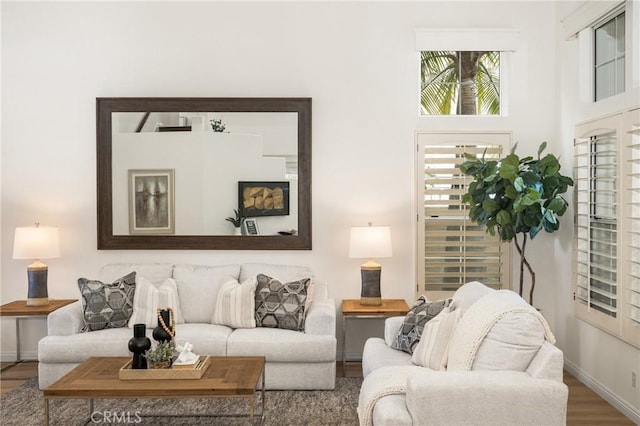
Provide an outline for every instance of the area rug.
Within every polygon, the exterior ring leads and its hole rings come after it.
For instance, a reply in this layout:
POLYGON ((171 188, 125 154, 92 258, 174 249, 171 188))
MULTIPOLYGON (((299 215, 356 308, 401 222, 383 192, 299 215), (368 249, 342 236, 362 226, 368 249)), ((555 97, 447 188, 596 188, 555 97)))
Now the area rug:
MULTIPOLYGON (((189 417, 142 417, 150 414, 165 415, 176 413, 192 414, 197 413, 247 413, 248 404, 246 400, 226 398, 221 399, 96 399, 94 407, 94 415, 89 418, 89 405, 87 400, 66 399, 53 400, 50 404, 50 424, 68 426, 85 424, 88 419, 88 424, 180 425, 240 425, 253 424, 247 419, 234 419, 226 417, 209 417, 205 418, 189 417)), ((360 386, 362 382, 362 378, 337 378, 335 391, 266 391, 265 425, 358 425, 356 410, 360 386)), ((42 393, 38 388, 37 379, 31 379, 0 398, 0 425, 42 425, 44 420, 44 403, 42 393)), ((259 402, 255 410, 260 413, 261 407, 259 402)))

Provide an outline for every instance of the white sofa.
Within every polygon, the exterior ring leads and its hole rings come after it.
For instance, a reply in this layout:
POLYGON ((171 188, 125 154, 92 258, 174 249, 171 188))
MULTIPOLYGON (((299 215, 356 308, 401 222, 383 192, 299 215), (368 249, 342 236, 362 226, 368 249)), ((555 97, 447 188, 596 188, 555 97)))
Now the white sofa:
MULTIPOLYGON (((520 314, 500 320, 501 330, 496 331, 496 324, 481 341, 470 371, 452 371, 449 366, 440 371, 413 364, 411 355, 391 347, 405 317, 388 318, 385 323, 384 339, 371 338, 366 341, 363 354, 363 374, 365 378, 361 388, 358 412, 362 426, 370 424, 399 426, 408 425, 565 425, 568 389, 563 382, 563 353, 544 337, 544 331, 531 332, 526 328, 536 324, 531 315, 520 314), (521 370, 504 370, 502 366, 520 362, 523 351, 530 354, 521 370), (504 329, 521 327, 515 339, 504 339, 504 329), (540 344, 528 346, 526 340, 537 333, 540 344), (514 346, 524 345, 514 353, 514 346)), ((480 283, 473 283, 477 284, 469 299, 462 301, 463 309, 449 342, 448 355, 450 364, 453 351, 459 350, 459 337, 470 324, 462 321, 474 302, 492 291, 486 287, 478 293, 480 283)))
MULTIPOLYGON (((267 389, 335 389, 336 340, 335 333, 336 316, 334 300, 328 298, 326 285, 315 280, 312 303, 306 312, 305 332, 263 327, 239 329, 213 324, 205 320, 212 317, 218 290, 225 280, 233 278, 241 282, 260 273, 266 274, 285 282, 313 276, 312 271, 306 267, 281 265, 255 264, 212 266, 157 264, 111 264, 103 267, 97 277, 88 277, 109 283, 134 270, 137 276, 143 276, 157 286, 169 277, 176 280, 180 307, 186 323, 176 325, 176 338, 186 340, 193 344, 193 352, 200 355, 225 356, 266 356, 265 379, 267 389)), ((80 333, 83 322, 83 304, 79 301, 53 312, 48 318, 48 336, 40 340, 38 347, 39 371, 39 385, 41 389, 46 388, 83 361, 93 356, 131 356, 127 344, 133 333, 131 328, 115 328, 80 333)), ((148 328, 147 335, 151 338, 152 329, 148 328)))

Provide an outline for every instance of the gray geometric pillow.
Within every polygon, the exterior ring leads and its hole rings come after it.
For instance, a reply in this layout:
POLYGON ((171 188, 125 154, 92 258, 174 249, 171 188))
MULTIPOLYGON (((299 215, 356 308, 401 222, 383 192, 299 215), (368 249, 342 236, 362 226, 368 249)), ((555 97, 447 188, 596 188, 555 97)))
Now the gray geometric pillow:
POLYGON ((135 272, 131 272, 110 284, 84 278, 78 279, 78 284, 82 297, 84 320, 84 325, 80 332, 94 331, 110 328, 118 328, 127 327, 130 318, 133 312, 133 305, 135 289, 135 272))
POLYGON ((288 329, 298 331, 304 331, 305 315, 305 304, 307 297, 307 293, 311 278, 306 278, 286 283, 282 283, 278 280, 263 274, 257 274, 257 286, 255 292, 255 312, 256 326, 273 328, 288 329))
POLYGON ((428 302, 424 296, 420 296, 406 316, 395 340, 393 341, 392 348, 403 351, 412 355, 414 350, 419 342, 425 325, 430 320, 439 314, 443 309, 451 304, 452 299, 446 299, 434 302, 428 302))

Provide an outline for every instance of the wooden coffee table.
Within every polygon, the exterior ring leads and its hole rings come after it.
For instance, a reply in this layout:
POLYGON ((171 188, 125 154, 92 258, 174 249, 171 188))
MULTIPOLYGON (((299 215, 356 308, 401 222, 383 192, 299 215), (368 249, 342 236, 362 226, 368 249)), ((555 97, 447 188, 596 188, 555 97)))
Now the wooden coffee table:
MULTIPOLYGON (((261 412, 257 413, 260 424, 264 421, 265 403, 265 357, 211 357, 207 370, 200 379, 164 380, 122 380, 118 379, 119 369, 129 361, 129 357, 94 357, 87 360, 64 376, 44 391, 44 410, 45 424, 49 425, 49 401, 56 398, 77 399, 89 399, 90 417, 94 412, 93 399, 104 398, 216 398, 220 397, 231 398, 237 397, 249 400, 249 414, 189 414, 188 417, 250 417, 253 423, 256 394, 261 393, 261 412)), ((176 417, 186 416, 177 413, 176 417)), ((145 416, 153 417, 152 413, 145 416)))

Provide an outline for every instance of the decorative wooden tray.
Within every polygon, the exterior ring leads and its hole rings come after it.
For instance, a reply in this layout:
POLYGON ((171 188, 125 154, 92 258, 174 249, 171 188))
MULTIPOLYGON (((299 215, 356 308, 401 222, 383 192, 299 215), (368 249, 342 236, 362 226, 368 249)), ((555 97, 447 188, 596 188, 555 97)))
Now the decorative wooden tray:
POLYGON ((152 380, 157 379, 161 380, 176 379, 200 379, 209 366, 210 356, 200 356, 198 361, 191 366, 181 366, 177 368, 163 369, 131 369, 132 360, 129 360, 119 371, 119 380, 152 380))

